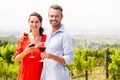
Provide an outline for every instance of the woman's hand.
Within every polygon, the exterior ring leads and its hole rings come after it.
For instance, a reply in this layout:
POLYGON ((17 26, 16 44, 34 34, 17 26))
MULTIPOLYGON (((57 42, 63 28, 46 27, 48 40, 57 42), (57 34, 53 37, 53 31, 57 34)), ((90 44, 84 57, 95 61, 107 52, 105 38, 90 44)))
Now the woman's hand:
POLYGON ((28 44, 25 49, 24 51, 26 54, 30 53, 33 48, 35 48, 35 44, 31 43, 32 44, 28 44))
POLYGON ((15 61, 17 62, 21 61, 27 54, 31 52, 31 50, 36 46, 33 44, 28 44, 22 53, 21 53, 17 55, 16 54, 15 61))

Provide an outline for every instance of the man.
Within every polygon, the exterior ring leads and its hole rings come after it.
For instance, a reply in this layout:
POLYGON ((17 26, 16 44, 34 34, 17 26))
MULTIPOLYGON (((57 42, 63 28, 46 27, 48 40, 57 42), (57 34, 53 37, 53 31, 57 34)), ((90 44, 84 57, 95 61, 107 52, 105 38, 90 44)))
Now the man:
POLYGON ((73 62, 74 56, 74 39, 72 35, 66 31, 64 26, 65 25, 61 24, 61 21, 63 17, 62 11, 63 11, 62 7, 58 5, 52 5, 49 10, 48 14, 49 22, 50 23, 52 27, 52 31, 49 35, 48 37, 47 35, 46 48, 47 46, 46 52, 41 55, 42 58, 44 58, 43 70, 41 80, 70 80, 69 71, 66 66, 66 64, 71 64, 73 62))

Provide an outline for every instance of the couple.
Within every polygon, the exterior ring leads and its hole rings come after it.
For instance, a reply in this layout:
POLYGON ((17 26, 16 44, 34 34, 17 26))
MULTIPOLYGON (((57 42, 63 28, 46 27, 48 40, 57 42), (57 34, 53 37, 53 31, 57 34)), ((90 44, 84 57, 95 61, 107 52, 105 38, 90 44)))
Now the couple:
POLYGON ((69 72, 66 66, 66 64, 69 64, 73 62, 74 54, 74 40, 73 36, 68 33, 65 29, 63 24, 61 24, 61 21, 63 17, 62 11, 63 11, 62 7, 58 5, 52 5, 49 9, 48 15, 49 21, 52 27, 52 31, 49 35, 43 34, 44 30, 42 27, 42 19, 41 15, 35 12, 34 12, 31 14, 30 15, 28 21, 30 28, 30 33, 24 33, 24 36, 21 37, 18 42, 18 46, 15 55, 15 61, 17 62, 21 61, 21 62, 20 66, 17 80, 70 80, 69 72), (35 48, 35 46, 30 47, 31 43, 29 42, 33 40, 34 39, 36 43, 42 42, 46 42, 46 51, 40 56, 41 53, 38 48, 35 48), (35 58, 29 58, 31 55, 32 52, 35 58), (44 58, 44 60, 43 62, 39 62, 39 60, 42 58, 44 58))

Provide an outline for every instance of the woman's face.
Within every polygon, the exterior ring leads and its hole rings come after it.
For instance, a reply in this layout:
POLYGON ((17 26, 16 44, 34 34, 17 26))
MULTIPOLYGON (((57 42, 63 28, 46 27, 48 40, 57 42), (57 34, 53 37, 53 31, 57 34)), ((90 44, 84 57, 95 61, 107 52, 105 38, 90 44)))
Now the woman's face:
POLYGON ((40 26, 42 26, 42 24, 37 16, 31 16, 29 22, 30 30, 35 31, 39 31, 40 26))

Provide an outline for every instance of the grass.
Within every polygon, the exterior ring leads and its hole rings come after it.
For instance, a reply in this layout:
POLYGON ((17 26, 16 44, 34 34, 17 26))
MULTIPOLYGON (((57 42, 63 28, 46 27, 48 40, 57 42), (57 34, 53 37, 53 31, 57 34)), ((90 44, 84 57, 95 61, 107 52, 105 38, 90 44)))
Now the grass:
MULTIPOLYGON (((89 74, 88 76, 88 80, 106 80, 106 77, 104 73, 96 73, 94 74, 89 74)), ((76 77, 70 80, 86 80, 85 76, 80 76, 82 77, 76 77)))

